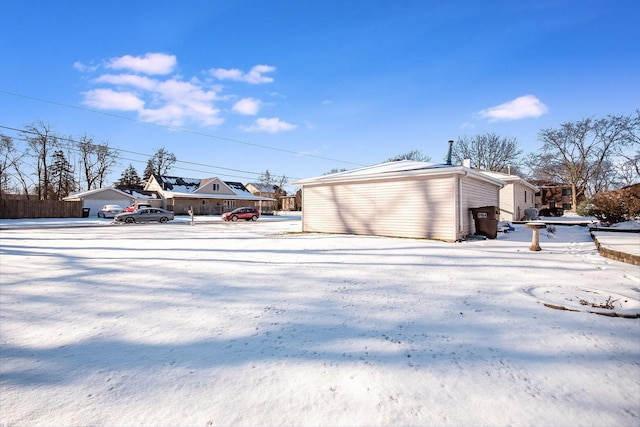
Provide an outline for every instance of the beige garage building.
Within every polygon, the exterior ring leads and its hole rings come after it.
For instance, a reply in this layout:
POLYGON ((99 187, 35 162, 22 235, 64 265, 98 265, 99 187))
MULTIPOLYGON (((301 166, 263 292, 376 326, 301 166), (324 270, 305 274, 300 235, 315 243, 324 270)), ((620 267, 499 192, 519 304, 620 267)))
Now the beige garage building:
POLYGON ((300 180, 292 184, 303 188, 302 211, 302 228, 304 232, 317 232, 421 238, 449 241, 457 241, 476 231, 470 208, 500 205, 499 193, 505 182, 463 166, 453 166, 405 160, 385 163, 318 177, 300 180))

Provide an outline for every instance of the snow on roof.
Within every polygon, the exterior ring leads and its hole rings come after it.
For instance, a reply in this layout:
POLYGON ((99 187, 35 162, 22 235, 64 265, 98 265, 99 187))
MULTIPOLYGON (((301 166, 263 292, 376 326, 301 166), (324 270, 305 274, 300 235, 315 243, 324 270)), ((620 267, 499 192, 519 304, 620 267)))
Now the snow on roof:
POLYGON ((157 176, 156 179, 166 191, 176 198, 191 198, 196 197, 202 199, 228 199, 232 198, 237 200, 258 201, 271 201, 276 199, 256 196, 249 192, 243 184, 239 182, 227 181, 223 181, 233 192, 235 195, 211 193, 205 193, 201 192, 195 193, 202 183, 211 182, 211 179, 205 180, 187 178, 175 177, 157 176))
POLYGON ((200 187, 201 181, 200 179, 189 178, 169 176, 157 176, 157 179, 161 185, 164 190, 173 192, 182 193, 192 193, 200 187))
POLYGON ((516 175, 506 174, 500 172, 492 171, 479 171, 481 173, 496 179, 509 183, 514 182, 518 182, 531 188, 537 191, 538 187, 531 183, 516 175))
POLYGON ((134 189, 124 189, 120 190, 128 194, 137 199, 157 199, 158 195, 154 192, 134 189))
POLYGON ((63 200, 70 200, 81 199, 94 194, 107 191, 111 191, 115 192, 120 193, 124 196, 129 197, 130 195, 118 189, 110 187, 105 187, 96 189, 80 192, 76 192, 72 193, 68 196, 63 198, 63 200))
POLYGON ((275 190, 273 185, 268 185, 263 183, 259 183, 251 182, 253 183, 248 183, 262 193, 273 193, 275 190))
POLYGON ((504 186, 504 182, 496 178, 481 174, 477 171, 463 166, 456 166, 408 160, 402 160, 400 161, 392 161, 322 176, 314 178, 305 179, 294 182, 293 185, 301 185, 334 182, 365 181, 363 180, 406 176, 427 175, 433 175, 445 173, 468 174, 482 180, 490 182, 497 185, 504 186))

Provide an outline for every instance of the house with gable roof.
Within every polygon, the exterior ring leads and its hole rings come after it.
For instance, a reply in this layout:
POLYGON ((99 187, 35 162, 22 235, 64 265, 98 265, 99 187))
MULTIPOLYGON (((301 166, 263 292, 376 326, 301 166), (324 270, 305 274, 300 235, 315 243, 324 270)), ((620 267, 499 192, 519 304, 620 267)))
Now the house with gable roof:
POLYGON ((274 202, 273 198, 253 195, 241 182, 224 181, 216 177, 200 179, 170 176, 165 176, 154 174, 147 181, 144 190, 156 192, 163 199, 163 207, 178 215, 185 214, 192 210, 195 215, 218 215, 236 208, 245 206, 260 209, 262 203, 274 202))
POLYGON ((247 190, 253 194, 259 196, 271 198, 275 201, 271 202, 266 202, 262 204, 261 214, 272 214, 275 210, 276 206, 276 202, 278 195, 279 191, 279 187, 274 185, 269 185, 262 183, 251 182, 253 183, 247 183, 246 186, 247 190))

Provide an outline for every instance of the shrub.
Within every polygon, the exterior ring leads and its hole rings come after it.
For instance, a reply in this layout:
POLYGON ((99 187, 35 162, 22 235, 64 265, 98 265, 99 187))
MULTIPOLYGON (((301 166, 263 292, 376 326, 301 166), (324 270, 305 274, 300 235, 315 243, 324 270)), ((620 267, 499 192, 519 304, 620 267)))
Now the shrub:
POLYGON ((591 199, 587 199, 579 204, 577 209, 576 212, 578 215, 587 217, 590 216, 594 216, 594 207, 593 203, 591 199))
POLYGON ((625 221, 640 216, 640 184, 636 184, 619 190, 605 192, 594 195, 591 200, 593 204, 593 209, 592 214, 601 221, 605 221, 611 224, 625 221))

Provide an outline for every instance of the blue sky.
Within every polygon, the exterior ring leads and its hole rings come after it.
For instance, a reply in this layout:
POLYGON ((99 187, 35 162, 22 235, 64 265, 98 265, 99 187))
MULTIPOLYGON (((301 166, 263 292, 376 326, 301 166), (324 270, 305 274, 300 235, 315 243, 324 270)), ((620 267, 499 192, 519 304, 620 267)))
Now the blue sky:
MULTIPOLYGON (((445 158, 449 139, 491 132, 517 139, 525 153, 538 150, 537 131, 587 117, 634 113, 640 106, 640 2, 634 0, 438 1, 424 0, 392 1, 293 1, 289 0, 257 1, 60 1, 6 0, 0 18, 1 61, 0 76, 0 126, 19 128, 38 120, 51 124, 60 135, 79 137, 86 134, 121 151, 122 159, 110 178, 114 182, 130 162, 142 174, 147 159, 161 146, 178 156, 172 174, 196 178, 218 176, 225 180, 254 181, 265 170, 294 179, 321 175, 335 168, 350 168, 378 163, 403 152, 418 150, 439 162, 445 158)), ((0 127, 1 132, 12 136, 16 133, 0 127)))

